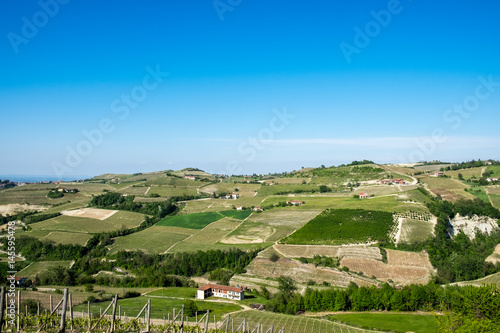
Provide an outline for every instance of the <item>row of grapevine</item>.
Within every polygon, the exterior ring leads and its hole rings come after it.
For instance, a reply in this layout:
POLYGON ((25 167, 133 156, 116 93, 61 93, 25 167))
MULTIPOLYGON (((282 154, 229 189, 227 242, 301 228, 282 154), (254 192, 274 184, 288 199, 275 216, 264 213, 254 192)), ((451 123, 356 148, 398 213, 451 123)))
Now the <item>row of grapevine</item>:
POLYGON ((189 332, 222 333, 233 332, 274 333, 285 333, 284 328, 274 330, 274 326, 264 331, 264 326, 259 323, 246 323, 245 318, 242 326, 228 315, 220 323, 213 316, 213 322, 210 322, 210 314, 209 310, 202 316, 189 319, 183 305, 180 311, 173 310, 172 320, 168 315, 168 319, 151 319, 151 299, 147 302, 136 317, 117 316, 118 296, 114 297, 105 310, 97 317, 93 317, 90 312, 73 312, 72 298, 66 287, 62 299, 52 309, 52 298, 50 312, 40 313, 39 302, 36 314, 29 314, 27 305, 26 312, 21 311, 21 291, 17 291, 17 297, 6 297, 6 288, 1 286, 0 305, 0 333, 5 325, 4 331, 15 332, 38 332, 42 331, 64 333, 66 329, 79 332, 85 331, 106 332, 112 333, 116 331, 125 332, 189 332), (10 304, 16 305, 14 310, 10 304), (144 313, 144 320, 140 317, 144 313))
POLYGON ((388 237, 394 223, 392 214, 388 212, 357 209, 327 209, 311 220, 305 225, 294 233, 283 240, 284 244, 294 244, 315 245, 319 244, 328 245, 336 245, 358 243, 367 243, 377 241, 388 241, 388 237))

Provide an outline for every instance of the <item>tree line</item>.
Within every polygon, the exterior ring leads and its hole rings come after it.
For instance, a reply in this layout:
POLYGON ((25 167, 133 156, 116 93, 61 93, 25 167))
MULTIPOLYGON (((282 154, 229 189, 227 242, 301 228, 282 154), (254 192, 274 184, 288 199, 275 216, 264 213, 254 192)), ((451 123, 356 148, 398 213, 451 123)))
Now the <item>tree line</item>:
POLYGON ((369 311, 373 310, 402 311, 451 311, 464 317, 489 322, 496 325, 500 324, 500 292, 497 287, 493 285, 480 287, 470 286, 459 287, 450 285, 443 287, 432 282, 426 285, 411 285, 400 288, 393 287, 386 283, 382 286, 360 287, 351 282, 346 289, 338 289, 332 288, 321 290, 307 288, 304 295, 297 293, 294 281, 288 277, 282 277, 278 278, 279 286, 279 292, 271 296, 264 287, 258 292, 263 296, 268 296, 269 300, 265 308, 270 311, 289 314, 295 314, 303 310, 312 312, 327 311, 369 311))
MULTIPOLYGON (((188 278, 192 276, 198 276, 221 269, 226 270, 221 280, 226 283, 232 275, 245 272, 245 268, 256 256, 260 249, 246 252, 239 249, 199 251, 195 252, 183 252, 172 254, 154 255, 146 254, 140 251, 121 251, 102 260, 107 255, 108 247, 113 241, 111 233, 92 236, 86 246, 63 244, 58 244, 29 237, 19 237, 16 241, 17 250, 21 252, 28 261, 46 261, 75 260, 71 268, 61 267, 44 272, 35 279, 35 285, 65 285, 69 286, 87 284, 111 285, 122 287, 143 287, 194 286, 188 278), (103 276, 99 277, 92 276, 101 271, 114 271, 117 267, 132 273, 130 276, 116 277, 103 276)), ((0 269, 1 278, 5 278, 7 272, 0 269)))
MULTIPOLYGON (((467 161, 459 163, 456 163, 446 167, 441 168, 440 171, 446 171, 455 170, 466 169, 470 168, 486 166, 487 165, 485 161, 479 160, 470 160, 472 161, 467 161)), ((497 165, 500 164, 499 162, 493 160, 489 162, 493 165, 497 165)))

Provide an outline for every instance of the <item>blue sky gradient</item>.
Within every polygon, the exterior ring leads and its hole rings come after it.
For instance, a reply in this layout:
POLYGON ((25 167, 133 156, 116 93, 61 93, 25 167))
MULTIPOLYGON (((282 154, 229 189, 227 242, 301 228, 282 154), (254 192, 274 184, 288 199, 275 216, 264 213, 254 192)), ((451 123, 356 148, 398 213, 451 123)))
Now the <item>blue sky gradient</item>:
POLYGON ((381 163, 399 163, 438 159, 452 161, 482 158, 499 159, 500 63, 499 2, 409 0, 401 1, 244 1, 116 1, 22 0, 0 2, 0 112, 3 126, 0 132, 0 174, 94 175, 109 172, 126 173, 197 167, 216 173, 263 173, 296 169, 301 167, 338 164, 366 158, 381 163), (139 98, 128 105, 121 98, 135 93, 139 98), (357 51, 345 57, 345 45, 357 51), (84 134, 100 132, 92 141, 84 134), (103 121, 108 125, 106 134, 99 126, 103 121), (461 112, 454 106, 466 103, 461 112))

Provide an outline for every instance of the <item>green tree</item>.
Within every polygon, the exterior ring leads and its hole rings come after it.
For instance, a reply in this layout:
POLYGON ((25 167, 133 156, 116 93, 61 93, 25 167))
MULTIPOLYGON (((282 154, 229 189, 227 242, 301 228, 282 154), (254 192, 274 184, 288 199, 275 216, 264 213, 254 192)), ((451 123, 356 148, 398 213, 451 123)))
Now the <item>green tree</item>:
POLYGON ((272 262, 277 262, 279 259, 278 253, 277 255, 274 251, 270 256, 269 259, 272 262))
POLYGON ((292 278, 288 277, 280 276, 278 279, 278 284, 279 282, 278 289, 285 294, 290 294, 296 290, 297 288, 292 278))
POLYGON ((198 308, 196 304, 193 300, 189 300, 189 299, 184 302, 184 307, 185 315, 190 316, 195 316, 198 310, 198 308))
POLYGON ((320 185, 319 187, 319 191, 320 193, 324 193, 329 192, 329 188, 325 185, 320 185))

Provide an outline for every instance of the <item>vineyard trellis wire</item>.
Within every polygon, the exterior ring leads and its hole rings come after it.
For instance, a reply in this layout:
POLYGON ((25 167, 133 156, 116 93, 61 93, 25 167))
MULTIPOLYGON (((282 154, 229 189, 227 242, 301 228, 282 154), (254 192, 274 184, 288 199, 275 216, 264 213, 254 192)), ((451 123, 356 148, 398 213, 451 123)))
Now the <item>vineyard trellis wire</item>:
POLYGON ((164 316, 163 320, 151 317, 151 299, 147 301, 136 317, 121 316, 121 310, 118 304, 118 295, 115 295, 106 308, 98 317, 94 317, 90 310, 90 302, 88 302, 88 311, 73 312, 72 294, 65 288, 62 297, 54 307, 52 295, 49 295, 50 312, 41 313, 39 301, 36 315, 30 315, 27 308, 21 309, 22 294, 18 289, 16 300, 6 297, 5 287, 1 287, 0 301, 0 333, 7 331, 12 332, 52 332, 65 333, 67 328, 72 332, 105 332, 109 333, 118 332, 140 332, 144 333, 155 332, 169 333, 174 332, 221 333, 235 332, 248 333, 285 333, 285 327, 275 331, 273 324, 265 330, 261 323, 251 323, 244 319, 238 324, 228 313, 223 320, 218 323, 214 314, 213 322, 210 322, 210 309, 198 319, 198 314, 195 321, 190 321, 184 310, 184 305, 176 314, 176 308, 172 309, 173 313, 172 320, 168 314, 168 321, 164 316), (7 306, 12 300, 17 306, 17 311, 15 315, 9 315, 10 320, 6 320, 7 306), (111 314, 107 313, 111 309, 111 314), (144 318, 140 317, 144 314, 144 318))

